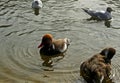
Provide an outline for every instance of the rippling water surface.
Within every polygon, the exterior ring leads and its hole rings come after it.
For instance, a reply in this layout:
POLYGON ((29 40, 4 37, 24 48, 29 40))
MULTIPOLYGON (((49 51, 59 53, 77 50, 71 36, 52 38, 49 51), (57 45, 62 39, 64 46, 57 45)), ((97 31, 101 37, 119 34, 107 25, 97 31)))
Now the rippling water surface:
POLYGON ((112 60, 113 73, 114 71, 115 75, 114 79, 115 83, 119 83, 120 81, 120 36, 120 0, 44 0, 43 3, 44 5, 40 12, 39 16, 35 16, 32 9, 31 8, 31 4, 32 0, 0 0, 0 83, 84 83, 83 79, 79 76, 79 71, 80 63, 85 60, 92 56, 93 54, 97 53, 107 46, 112 46, 118 51, 112 60), (60 61, 58 57, 52 58, 53 63, 53 67, 46 67, 42 66, 43 61, 39 53, 39 49, 37 47, 41 40, 41 37, 47 33, 51 33, 56 38, 61 38, 68 37, 72 41, 70 46, 64 57, 60 61), (86 7, 91 8, 95 10, 104 10, 108 6, 112 7, 112 8, 116 11, 112 12, 113 19, 111 23, 111 27, 106 27, 103 22, 95 22, 93 21, 89 22, 84 19, 89 18, 89 16, 83 12, 81 8, 85 8, 86 7))

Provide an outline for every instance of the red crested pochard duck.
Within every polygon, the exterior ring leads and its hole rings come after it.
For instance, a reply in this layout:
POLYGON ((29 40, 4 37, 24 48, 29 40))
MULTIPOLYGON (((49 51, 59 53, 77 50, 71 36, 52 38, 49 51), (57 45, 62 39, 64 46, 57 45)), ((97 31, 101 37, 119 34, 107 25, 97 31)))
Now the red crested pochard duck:
POLYGON ((82 76, 87 83, 113 83, 111 77, 110 79, 111 71, 111 59, 112 59, 116 52, 116 51, 115 49, 110 47, 111 48, 106 48, 104 49, 99 53, 95 55, 81 64, 80 69, 80 76, 82 76))
POLYGON ((70 43, 70 40, 68 38, 60 39, 54 39, 52 35, 50 34, 45 34, 42 38, 41 44, 37 47, 42 49, 40 49, 40 54, 45 55, 52 56, 50 55, 55 55, 66 52, 70 43))

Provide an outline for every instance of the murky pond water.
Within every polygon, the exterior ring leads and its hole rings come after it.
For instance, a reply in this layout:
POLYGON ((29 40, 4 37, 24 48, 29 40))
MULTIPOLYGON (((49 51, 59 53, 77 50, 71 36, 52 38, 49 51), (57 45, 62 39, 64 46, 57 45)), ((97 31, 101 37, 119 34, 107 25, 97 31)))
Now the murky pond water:
POLYGON ((113 71, 115 72, 115 76, 114 79, 115 83, 119 83, 120 81, 120 36, 120 0, 44 0, 43 3, 44 5, 40 12, 39 16, 35 16, 31 7, 32 0, 0 0, 0 83, 84 83, 83 79, 79 76, 79 71, 80 63, 85 60, 92 56, 93 54, 98 53, 102 49, 108 46, 114 47, 117 51, 117 53, 113 59, 112 58, 112 63, 113 71), (60 60, 59 61, 57 57, 53 59, 53 66, 49 68, 42 66, 43 61, 40 56, 39 51, 37 47, 41 40, 41 38, 45 33, 50 33, 56 38, 61 38, 68 37, 72 41, 70 46, 64 57, 60 60), (113 19, 111 23, 111 27, 106 27, 103 22, 95 22, 93 21, 89 22, 84 19, 89 18, 89 16, 83 12, 82 8, 88 7, 97 10, 104 10, 108 6, 112 7, 112 8, 116 11, 112 12, 113 19))

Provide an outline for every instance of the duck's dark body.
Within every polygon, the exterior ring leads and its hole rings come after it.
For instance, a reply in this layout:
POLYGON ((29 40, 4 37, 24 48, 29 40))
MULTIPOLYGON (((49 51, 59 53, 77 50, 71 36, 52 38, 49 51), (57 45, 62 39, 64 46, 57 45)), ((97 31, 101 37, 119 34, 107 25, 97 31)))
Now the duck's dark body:
POLYGON ((111 77, 110 79, 111 71, 111 60, 115 53, 115 49, 111 48, 107 48, 103 50, 102 49, 101 53, 95 55, 86 61, 81 64, 80 69, 80 74, 84 79, 87 83, 113 83, 111 77))

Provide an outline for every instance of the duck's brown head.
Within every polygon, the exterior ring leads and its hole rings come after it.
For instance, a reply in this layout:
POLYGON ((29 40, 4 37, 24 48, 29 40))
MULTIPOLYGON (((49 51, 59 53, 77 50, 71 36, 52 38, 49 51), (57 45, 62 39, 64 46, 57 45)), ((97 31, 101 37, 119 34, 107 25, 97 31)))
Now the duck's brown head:
POLYGON ((39 48, 43 46, 44 46, 48 47, 52 45, 53 37, 51 34, 46 34, 42 37, 42 40, 41 44, 37 47, 39 48))

